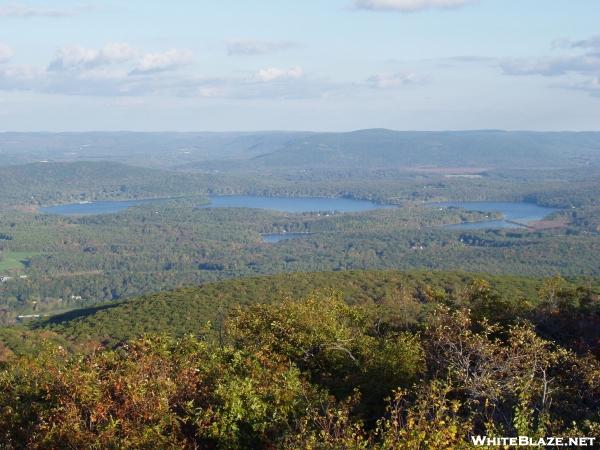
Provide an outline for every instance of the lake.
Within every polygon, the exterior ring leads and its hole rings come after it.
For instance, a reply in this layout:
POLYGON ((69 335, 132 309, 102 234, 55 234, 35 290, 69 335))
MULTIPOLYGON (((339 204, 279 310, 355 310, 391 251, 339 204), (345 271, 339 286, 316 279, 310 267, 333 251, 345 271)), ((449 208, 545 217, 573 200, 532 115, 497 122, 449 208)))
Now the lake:
POLYGON ((306 238, 312 236, 314 233, 266 233, 261 235, 264 243, 276 243, 287 240, 306 238))
MULTIPOLYGON (((358 212, 390 207, 386 205, 381 205, 370 201, 339 198, 309 197, 269 197, 247 196, 211 196, 209 204, 200 206, 204 208, 250 208, 280 211, 292 213, 313 212, 322 212, 326 213, 337 212, 343 213, 352 212, 358 212)), ((531 203, 517 202, 441 202, 428 204, 427 207, 455 207, 471 210, 489 212, 500 211, 504 216, 504 220, 497 220, 444 226, 447 229, 520 228, 515 222, 526 224, 532 221, 540 220, 557 210, 536 205, 531 203)), ((146 199, 142 200, 102 201, 61 205, 40 208, 41 212, 63 216, 82 215, 111 214, 120 212, 136 205, 160 201, 165 199, 146 199)), ((304 237, 307 235, 291 233, 286 235, 272 234, 263 236, 265 242, 275 243, 284 240, 304 237)))
POLYGON ((452 207, 461 208, 466 210, 486 212, 499 212, 503 214, 505 220, 496 220, 457 224, 445 226, 446 229, 478 229, 501 228, 523 228, 519 224, 527 225, 529 222, 541 220, 558 210, 556 209, 537 205, 532 203, 520 202, 440 202, 427 204, 430 207, 440 207, 445 208, 452 207))
POLYGON ((211 208, 250 208, 281 211, 293 213, 312 212, 358 212, 389 207, 386 205, 381 205, 370 201, 341 198, 309 197, 270 197, 248 196, 212 196, 210 199, 211 203, 202 207, 211 208))
MULTIPOLYGON (((358 212, 388 207, 390 206, 377 204, 369 201, 339 198, 308 197, 304 198, 296 197, 269 197, 247 196, 210 196, 210 204, 200 206, 204 208, 250 208, 288 212, 292 213, 313 212, 339 212, 343 213, 352 212, 358 212)), ((59 205, 40 208, 41 212, 63 216, 78 215, 108 214, 117 213, 139 204, 152 202, 157 200, 148 199, 144 200, 102 201, 59 205)))

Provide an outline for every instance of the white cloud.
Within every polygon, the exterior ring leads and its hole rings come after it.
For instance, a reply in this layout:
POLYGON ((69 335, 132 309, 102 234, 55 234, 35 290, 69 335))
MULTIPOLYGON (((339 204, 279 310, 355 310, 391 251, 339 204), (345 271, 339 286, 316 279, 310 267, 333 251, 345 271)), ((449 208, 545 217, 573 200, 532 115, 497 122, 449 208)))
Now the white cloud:
POLYGON ((49 71, 45 68, 0 66, 0 91, 15 90, 53 94, 121 98, 143 98, 156 95, 187 98, 261 99, 297 99, 318 98, 334 95, 342 95, 346 92, 368 87, 363 85, 354 85, 313 78, 303 75, 300 68, 285 69, 272 68, 259 71, 254 74, 231 77, 203 78, 184 72, 159 72, 151 76, 142 76, 132 75, 126 67, 116 66, 101 66, 83 70, 49 71))
POLYGON ((190 64, 193 60, 193 56, 192 51, 173 49, 162 53, 150 53, 143 55, 138 64, 130 74, 149 74, 171 70, 190 64))
POLYGON ((108 63, 120 63, 129 61, 138 56, 140 52, 132 47, 128 44, 124 43, 108 43, 100 52, 100 59, 108 63))
POLYGON ((600 73, 600 58, 592 55, 582 55, 582 56, 540 59, 509 59, 501 62, 501 67, 506 74, 513 75, 531 75, 558 76, 570 73, 600 73))
POLYGON ((556 49, 568 50, 569 54, 542 58, 531 58, 507 59, 500 61, 499 65, 505 75, 522 76, 529 76, 534 75, 550 77, 565 77, 566 81, 555 83, 551 87, 563 88, 584 91, 596 96, 600 96, 600 36, 595 36, 588 39, 574 41, 567 39, 563 39, 553 42, 552 47, 556 49))
POLYGON ((9 91, 14 90, 33 90, 34 85, 40 87, 44 80, 45 70, 30 66, 9 66, 7 67, 0 67, 0 90, 5 90, 9 91))
POLYGON ((100 49, 96 49, 79 46, 64 47, 58 50, 54 57, 46 68, 27 66, 0 66, 0 90, 22 90, 57 94, 109 96, 138 95, 162 93, 179 95, 191 81, 184 76, 161 76, 163 72, 179 67, 191 60, 191 53, 183 50, 172 50, 162 53, 145 53, 124 43, 110 43, 100 49), (159 74, 154 77, 139 77, 138 74, 159 74))
POLYGON ((48 67, 49 70, 54 71, 66 70, 76 68, 95 65, 99 58, 99 51, 94 49, 90 49, 78 46, 71 46, 67 47, 64 47, 57 50, 55 57, 50 63, 48 67))
POLYGON ((560 86, 562 87, 570 89, 583 91, 588 93, 593 96, 600 97, 600 76, 591 79, 576 83, 566 84, 568 85, 560 86))
POLYGON ((557 40, 553 42, 553 48, 579 48, 596 50, 600 50, 600 35, 596 35, 591 37, 587 39, 580 40, 562 39, 557 40))
POLYGON ((304 74, 302 68, 298 67, 294 67, 289 69, 282 69, 273 67, 259 70, 254 74, 253 79, 260 82, 270 82, 279 80, 283 80, 296 79, 301 78, 304 74))
POLYGON ((268 54, 289 49, 298 46, 295 43, 286 41, 271 41, 249 40, 233 40, 227 42, 227 51, 230 56, 247 56, 268 54))
POLYGON ((367 85, 374 88, 381 89, 393 89, 408 85, 421 84, 427 81, 427 77, 411 72, 405 73, 387 73, 377 74, 367 79, 367 85))
POLYGON ((21 18, 30 18, 41 17, 56 18, 69 17, 75 15, 78 11, 50 8, 37 7, 21 4, 10 4, 12 5, 0 6, 0 17, 21 18))
POLYGON ((48 67, 49 71, 75 70, 88 69, 104 65, 117 64, 130 61, 140 53, 127 44, 121 43, 111 43, 99 50, 87 48, 80 46, 71 46, 60 48, 56 53, 55 57, 50 63, 48 67))
POLYGON ((14 54, 14 50, 13 52, 12 48, 7 45, 0 42, 0 63, 4 63, 9 61, 13 56, 14 54))
POLYGON ((552 44, 552 48, 567 50, 569 54, 561 54, 561 56, 556 56, 537 58, 531 58, 505 59, 500 62, 500 66, 506 75, 527 75, 560 76, 570 74, 591 75, 600 75, 600 36, 595 36, 588 39, 575 41, 567 39, 556 40, 552 44))
POLYGON ((354 0, 353 6, 355 9, 359 9, 379 11, 393 11, 407 13, 420 11, 428 9, 451 9, 458 8, 475 3, 479 0, 354 0))
POLYGON ((556 41, 552 44, 554 48, 580 49, 584 49, 590 57, 591 56, 600 57, 600 35, 597 35, 590 38, 576 41, 572 40, 564 39, 556 41))
POLYGON ((369 82, 345 83, 316 78, 306 75, 301 67, 268 67, 241 75, 209 78, 200 77, 189 70, 173 71, 193 60, 191 52, 183 50, 171 50, 161 53, 147 53, 123 43, 107 44, 100 49, 75 46, 59 49, 50 63, 44 67, 3 64, 0 68, 0 91, 14 90, 50 94, 123 98, 142 98, 156 95, 176 97, 200 98, 255 99, 300 99, 341 96, 368 90, 375 87, 385 89, 421 82, 423 78, 411 73, 397 74, 382 74, 372 77, 369 82))
POLYGON ((62 72, 67 71, 83 73, 93 71, 100 74, 99 68, 110 66, 129 65, 127 70, 123 69, 124 73, 133 75, 150 74, 172 70, 191 63, 193 56, 190 51, 174 49, 161 53, 145 53, 125 43, 109 43, 100 49, 96 49, 79 46, 71 46, 60 48, 56 53, 54 58, 48 66, 48 72, 62 72))

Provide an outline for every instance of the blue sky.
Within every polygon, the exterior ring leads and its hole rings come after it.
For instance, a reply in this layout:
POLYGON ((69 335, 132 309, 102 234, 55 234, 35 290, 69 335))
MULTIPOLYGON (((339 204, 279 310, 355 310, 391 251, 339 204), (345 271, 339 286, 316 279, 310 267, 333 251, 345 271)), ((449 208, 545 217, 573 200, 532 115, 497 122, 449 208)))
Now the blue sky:
POLYGON ((424 130, 492 128, 550 130, 600 130, 600 3, 596 0, 231 0, 210 1, 94 0, 0 1, 0 130, 34 131, 135 130, 347 130, 375 127, 424 130))

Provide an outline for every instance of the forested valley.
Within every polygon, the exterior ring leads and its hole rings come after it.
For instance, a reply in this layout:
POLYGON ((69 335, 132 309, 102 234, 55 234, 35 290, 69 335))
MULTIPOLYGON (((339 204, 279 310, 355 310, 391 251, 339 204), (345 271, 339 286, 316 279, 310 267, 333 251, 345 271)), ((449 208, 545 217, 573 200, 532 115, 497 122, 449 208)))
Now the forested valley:
POLYGON ((354 133, 112 134, 8 134, 0 137, 0 297, 0 441, 5 448, 138 448, 469 449, 472 436, 596 436, 600 430, 600 202, 600 150, 596 133, 510 133, 491 131, 455 133, 399 133, 386 130, 366 130, 354 133), (332 208, 293 211, 255 207, 217 207, 212 201, 237 196, 276 200, 319 199, 367 202, 366 210, 346 212, 332 208), (544 218, 512 220, 499 209, 505 203, 544 209, 544 218), (113 203, 124 207, 104 213, 55 213, 67 204, 77 210, 113 203), (468 206, 476 201, 497 204, 496 210, 468 206))

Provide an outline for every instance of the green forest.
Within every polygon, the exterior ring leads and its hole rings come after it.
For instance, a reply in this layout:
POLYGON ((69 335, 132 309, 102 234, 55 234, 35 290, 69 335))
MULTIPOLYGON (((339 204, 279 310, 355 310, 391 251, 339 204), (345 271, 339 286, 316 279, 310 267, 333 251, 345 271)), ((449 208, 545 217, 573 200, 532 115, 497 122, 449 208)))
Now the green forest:
POLYGON ((541 133, 492 131, 424 133, 366 130, 350 133, 8 133, 0 135, 0 338, 0 449, 114 448, 165 449, 472 449, 474 436, 591 437, 600 435, 600 150, 597 133, 541 133), (243 207, 212 207, 214 195, 361 200, 374 203, 363 212, 318 211, 294 212, 243 207), (554 209, 546 217, 506 227, 476 224, 506 222, 503 212, 435 204, 448 201, 512 202, 554 209), (49 206, 120 200, 144 200, 115 213, 58 215, 47 212, 49 206), (268 241, 269 233, 286 237, 281 241, 268 241))
POLYGON ((223 174, 205 174, 134 167, 104 162, 63 162, 0 167, 0 211, 0 276, 6 277, 0 285, 0 324, 13 324, 19 315, 47 314, 210 281, 268 274, 365 269, 402 269, 459 270, 497 274, 576 277, 600 275, 599 244, 600 211, 596 195, 600 173, 590 169, 488 171, 475 178, 448 178, 444 175, 412 171, 346 169, 336 173, 301 171, 293 174, 277 169, 267 178, 253 169, 242 173, 235 169, 223 174), (550 219, 553 226, 531 229, 449 230, 446 225, 500 218, 499 213, 430 208, 426 202, 448 200, 490 200, 523 201, 558 208, 550 219), (247 194, 261 196, 309 196, 373 200, 383 208, 359 213, 291 213, 254 209, 202 208, 213 194, 247 194), (122 199, 155 199, 115 214, 87 216, 59 216, 41 213, 38 207, 73 202, 122 199), (304 233, 303 238, 272 244, 262 242, 264 233, 304 233))
POLYGON ((571 283, 559 277, 544 279, 481 276, 455 273, 349 272, 281 276, 224 282, 145 297, 110 308, 98 308, 41 321, 27 328, 4 329, 0 368, 0 427, 5 448, 264 448, 335 449, 344 448, 409 449, 472 448, 471 436, 597 436, 600 425, 599 351, 600 285, 571 283))

